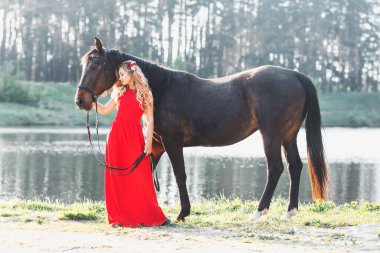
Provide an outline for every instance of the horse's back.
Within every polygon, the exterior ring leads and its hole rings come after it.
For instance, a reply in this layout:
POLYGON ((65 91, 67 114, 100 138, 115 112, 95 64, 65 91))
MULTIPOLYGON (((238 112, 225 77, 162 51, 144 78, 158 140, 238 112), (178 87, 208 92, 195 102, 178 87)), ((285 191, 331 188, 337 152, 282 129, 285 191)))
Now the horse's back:
POLYGON ((297 76, 298 72, 273 66, 264 66, 217 79, 203 79, 192 75, 186 76, 175 84, 167 92, 167 99, 162 100, 160 114, 156 114, 160 119, 161 124, 168 125, 167 127, 158 127, 158 129, 170 129, 172 135, 181 136, 185 146, 195 146, 199 145, 214 146, 221 146, 235 143, 245 138, 257 130, 278 133, 283 136, 289 136, 294 134, 294 129, 298 130, 304 118, 303 113, 305 101, 305 92, 297 76))

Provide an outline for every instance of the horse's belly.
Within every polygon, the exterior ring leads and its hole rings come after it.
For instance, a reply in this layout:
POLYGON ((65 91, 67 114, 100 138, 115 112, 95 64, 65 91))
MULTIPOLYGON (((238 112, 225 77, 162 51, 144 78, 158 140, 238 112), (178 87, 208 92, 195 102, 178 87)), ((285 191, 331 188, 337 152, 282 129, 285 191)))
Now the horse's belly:
POLYGON ((249 136, 257 130, 253 130, 253 131, 245 135, 234 136, 230 136, 227 138, 223 137, 225 136, 220 136, 220 138, 217 138, 213 139, 205 137, 203 140, 195 140, 185 144, 185 147, 198 146, 213 147, 222 146, 226 146, 234 144, 243 140, 249 136))
POLYGON ((186 146, 222 146, 231 145, 236 143, 244 139, 249 136, 256 131, 258 127, 255 121, 251 119, 239 122, 234 121, 230 124, 226 125, 221 124, 214 126, 205 127, 193 132, 193 135, 185 145, 186 146))

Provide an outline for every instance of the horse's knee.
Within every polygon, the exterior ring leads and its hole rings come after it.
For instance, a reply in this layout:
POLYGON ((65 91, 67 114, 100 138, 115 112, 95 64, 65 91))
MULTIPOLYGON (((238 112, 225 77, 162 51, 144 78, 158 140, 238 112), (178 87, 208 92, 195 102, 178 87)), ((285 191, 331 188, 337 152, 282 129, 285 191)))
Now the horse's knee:
POLYGON ((301 160, 302 159, 298 159, 295 165, 296 170, 300 172, 298 173, 301 173, 303 166, 303 164, 301 160))
POLYGON ((303 166, 303 164, 299 155, 298 149, 297 146, 296 138, 295 138, 289 143, 284 143, 285 152, 286 158, 288 162, 288 166, 289 172, 291 177, 294 177, 300 174, 303 166))
POLYGON ((303 165, 303 164, 299 156, 293 159, 288 159, 289 165, 290 167, 296 169, 294 170, 300 171, 302 169, 303 165))
POLYGON ((297 159, 297 160, 291 163, 289 163, 289 168, 288 168, 290 176, 291 180, 299 178, 303 167, 303 164, 301 160, 299 159, 297 159))
POLYGON ((280 177, 284 170, 284 167, 282 163, 281 159, 274 164, 270 166, 268 166, 268 177, 271 178, 276 178, 280 177))
POLYGON ((296 159, 298 160, 294 163, 296 164, 294 165, 297 170, 301 171, 303 166, 303 164, 301 160, 302 159, 296 159))

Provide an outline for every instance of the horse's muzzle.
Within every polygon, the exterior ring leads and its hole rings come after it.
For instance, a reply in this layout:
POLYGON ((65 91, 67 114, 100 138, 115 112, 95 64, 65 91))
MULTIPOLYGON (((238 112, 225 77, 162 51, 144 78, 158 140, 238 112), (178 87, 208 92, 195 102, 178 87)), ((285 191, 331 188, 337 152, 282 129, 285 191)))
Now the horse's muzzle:
POLYGON ((81 109, 84 109, 85 104, 84 99, 80 98, 76 98, 75 102, 77 106, 81 109))
POLYGON ((76 94, 74 98, 74 101, 78 108, 82 110, 88 111, 92 109, 92 105, 93 101, 90 95, 86 90, 78 89, 76 94))
POLYGON ((90 111, 92 108, 92 101, 87 101, 83 98, 77 97, 75 98, 75 102, 79 109, 87 111, 90 111))

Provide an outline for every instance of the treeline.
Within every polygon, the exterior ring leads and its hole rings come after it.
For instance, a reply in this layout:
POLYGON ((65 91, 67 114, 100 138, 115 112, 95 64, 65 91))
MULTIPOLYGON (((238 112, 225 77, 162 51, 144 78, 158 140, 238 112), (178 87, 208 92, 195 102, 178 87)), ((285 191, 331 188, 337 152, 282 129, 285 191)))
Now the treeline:
POLYGON ((186 70, 203 77, 218 77, 266 64, 271 64, 299 70, 311 76, 322 92, 345 91, 378 91, 380 76, 379 22, 380 18, 380 3, 375 0, 243 0, 156 0, 152 1, 110 0, 84 1, 72 0, 1 0, 0 5, 0 67, 26 79, 36 81, 77 82, 81 76, 80 58, 93 43, 93 36, 98 35, 109 48, 115 48, 174 68, 186 70))

